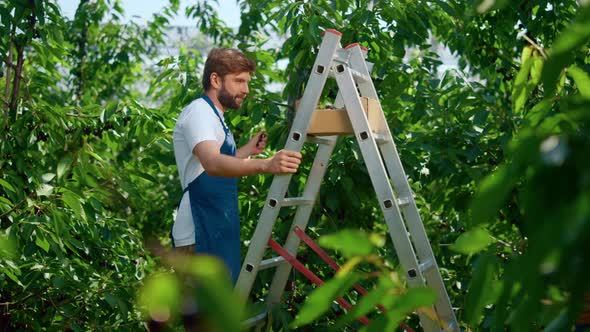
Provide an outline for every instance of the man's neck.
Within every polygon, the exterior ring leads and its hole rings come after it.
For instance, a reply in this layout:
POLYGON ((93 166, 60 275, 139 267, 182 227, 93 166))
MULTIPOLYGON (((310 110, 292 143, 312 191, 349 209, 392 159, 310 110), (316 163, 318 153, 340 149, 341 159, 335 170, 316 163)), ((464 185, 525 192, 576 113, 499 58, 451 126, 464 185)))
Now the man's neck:
POLYGON ((214 91, 212 89, 210 90, 205 92, 205 93, 211 100, 218 110, 219 109, 223 114, 225 111, 225 110, 221 103, 219 101, 214 91))

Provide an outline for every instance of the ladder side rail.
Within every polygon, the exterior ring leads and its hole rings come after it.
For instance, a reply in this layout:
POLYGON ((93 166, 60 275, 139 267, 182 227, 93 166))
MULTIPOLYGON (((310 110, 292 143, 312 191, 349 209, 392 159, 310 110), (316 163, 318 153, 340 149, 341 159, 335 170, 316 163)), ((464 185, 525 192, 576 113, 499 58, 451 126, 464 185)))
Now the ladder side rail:
MULTIPOLYGON (((329 136, 324 138, 331 140, 331 144, 320 144, 309 174, 306 183, 302 196, 312 200, 313 204, 299 206, 296 211, 295 216, 284 247, 290 255, 296 256, 296 252, 300 242, 299 238, 295 236, 293 230, 297 227, 304 229, 306 228, 311 214, 315 205, 321 184, 329 163, 330 158, 332 154, 337 141, 337 136, 329 136)), ((279 304, 292 268, 290 264, 284 264, 278 267, 272 280, 267 300, 270 305, 279 304)))
MULTIPOLYGON (((292 175, 288 174, 274 177, 264 206, 241 269, 235 288, 245 301, 250 293, 258 272, 259 266, 264 254, 280 209, 280 205, 277 201, 284 198, 292 175)), ((334 53, 340 44, 341 34, 334 30, 328 30, 324 34, 315 62, 298 111, 295 116, 293 125, 286 143, 285 149, 299 152, 303 145, 311 117, 328 77, 329 69, 334 53)))
MULTIPOLYGON (((371 132, 366 114, 363 109, 353 76, 348 67, 343 64, 335 64, 333 70, 339 88, 345 103, 345 107, 353 128, 368 171, 382 210, 398 257, 405 272, 408 276, 407 281, 411 287, 425 286, 425 281, 422 275, 416 256, 400 211, 390 184, 387 180, 388 176, 375 140, 371 132)), ((440 331, 440 326, 423 313, 419 313, 422 325, 425 331, 440 331)))
MULTIPOLYGON (((309 175, 306 184, 303 195, 305 197, 313 197, 314 205, 307 207, 307 206, 298 208, 286 242, 285 247, 289 253, 296 256, 296 251, 300 243, 299 237, 293 235, 295 229, 299 228, 305 230, 318 195, 320 186, 326 171, 338 137, 336 136, 322 136, 322 140, 328 140, 331 144, 320 144, 309 175)), ((280 298, 285 288, 290 273, 292 269, 290 265, 286 265, 278 268, 274 276, 269 290, 268 301, 272 305, 280 302, 280 298)), ((345 105, 339 90, 333 104, 336 108, 340 108, 345 105)), ((343 54, 340 48, 337 53, 343 54)))
MULTIPOLYGON (((422 272, 429 286, 435 289, 439 294, 435 307, 441 319, 449 325, 450 330, 454 331, 458 331, 458 324, 447 292, 443 281, 425 229, 403 167, 392 136, 380 103, 378 102, 382 134, 386 134, 387 142, 379 145, 382 155, 388 171, 394 184, 394 188, 400 198, 410 202, 402 208, 402 212, 405 217, 419 259, 421 263, 427 263, 430 267, 422 272)), ((370 74, 369 69, 366 64, 363 54, 360 48, 356 47, 351 50, 350 64, 360 72, 366 75, 370 74)), ((361 95, 379 101, 380 100, 372 81, 369 81, 358 84, 361 95)))

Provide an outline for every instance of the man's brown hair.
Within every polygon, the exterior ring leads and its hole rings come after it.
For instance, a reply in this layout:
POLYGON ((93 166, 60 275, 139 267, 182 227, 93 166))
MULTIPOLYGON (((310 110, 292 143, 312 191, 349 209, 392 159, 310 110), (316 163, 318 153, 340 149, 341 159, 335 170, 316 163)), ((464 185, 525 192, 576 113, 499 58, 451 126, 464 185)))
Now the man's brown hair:
POLYGON ((204 71, 202 79, 202 83, 205 91, 211 87, 210 77, 212 73, 216 73, 223 79, 228 74, 234 74, 247 71, 251 73, 255 71, 256 67, 255 62, 244 55, 240 50, 227 48, 213 48, 209 53, 208 57, 205 63, 204 71))

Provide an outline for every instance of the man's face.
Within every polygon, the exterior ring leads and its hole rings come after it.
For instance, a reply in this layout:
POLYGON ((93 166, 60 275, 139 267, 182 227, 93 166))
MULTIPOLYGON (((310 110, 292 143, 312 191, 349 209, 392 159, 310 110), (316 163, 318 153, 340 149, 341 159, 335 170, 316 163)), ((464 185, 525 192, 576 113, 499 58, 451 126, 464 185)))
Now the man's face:
POLYGON ((251 78, 249 72, 243 72, 235 74, 227 74, 222 80, 221 86, 217 96, 219 101, 224 107, 234 109, 238 109, 241 107, 242 103, 246 96, 249 91, 248 84, 251 78))

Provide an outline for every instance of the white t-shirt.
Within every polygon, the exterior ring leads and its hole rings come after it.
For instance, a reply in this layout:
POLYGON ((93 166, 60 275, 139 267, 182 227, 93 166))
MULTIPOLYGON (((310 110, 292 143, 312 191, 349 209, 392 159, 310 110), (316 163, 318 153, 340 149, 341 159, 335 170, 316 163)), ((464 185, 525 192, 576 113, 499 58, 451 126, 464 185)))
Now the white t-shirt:
MULTIPOLYGON (((195 100, 183 109, 178 118, 173 131, 173 143, 176 162, 178 168, 181 185, 183 190, 204 171, 200 161, 192 152, 195 146, 202 141, 211 140, 216 141, 221 149, 225 138, 225 133, 222 125, 219 119, 207 102, 204 99, 200 98, 195 100)), ((188 191, 182 197, 176 216, 172 231, 173 242, 176 247, 195 244, 195 234, 188 191)), ((223 118, 223 112, 215 109, 216 112, 223 118)))

